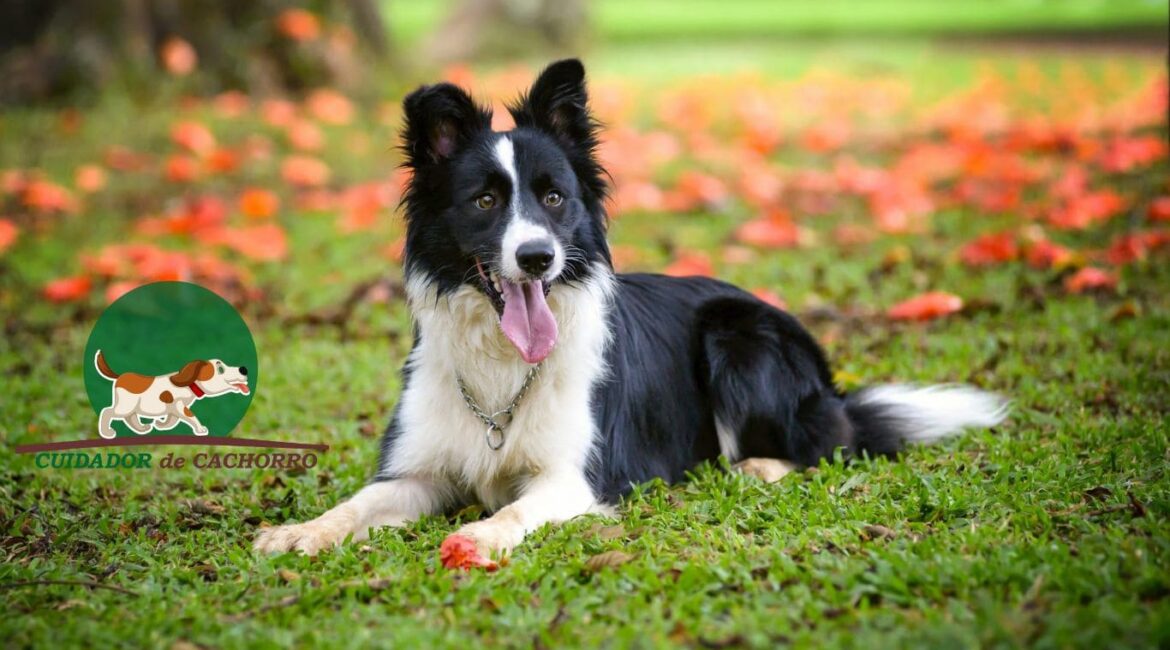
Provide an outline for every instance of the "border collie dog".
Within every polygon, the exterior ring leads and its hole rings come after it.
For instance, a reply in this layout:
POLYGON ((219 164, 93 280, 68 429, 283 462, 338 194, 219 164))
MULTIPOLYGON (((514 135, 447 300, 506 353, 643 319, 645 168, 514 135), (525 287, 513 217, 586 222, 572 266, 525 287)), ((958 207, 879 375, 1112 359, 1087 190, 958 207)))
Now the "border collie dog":
POLYGON ((507 553, 535 528, 590 512, 607 512, 634 484, 658 477, 675 483, 697 464, 723 456, 737 469, 768 481, 844 450, 845 455, 894 455, 907 443, 931 442, 973 426, 990 427, 1004 419, 1008 407, 1000 397, 968 387, 883 385, 846 394, 836 389, 822 349, 794 318, 735 287, 713 279, 614 273, 606 238, 606 175, 596 159, 597 125, 588 110, 584 67, 575 59, 549 65, 522 99, 508 107, 516 126, 512 131, 494 132, 490 114, 461 89, 446 83, 421 87, 405 99, 404 151, 413 176, 404 200, 407 224, 405 271, 408 302, 414 318, 414 343, 403 370, 403 391, 381 445, 381 456, 374 479, 353 497, 309 522, 261 529, 254 544, 258 550, 314 553, 347 540, 367 538, 370 528, 396 525, 477 502, 494 513, 457 531, 483 559, 507 553))

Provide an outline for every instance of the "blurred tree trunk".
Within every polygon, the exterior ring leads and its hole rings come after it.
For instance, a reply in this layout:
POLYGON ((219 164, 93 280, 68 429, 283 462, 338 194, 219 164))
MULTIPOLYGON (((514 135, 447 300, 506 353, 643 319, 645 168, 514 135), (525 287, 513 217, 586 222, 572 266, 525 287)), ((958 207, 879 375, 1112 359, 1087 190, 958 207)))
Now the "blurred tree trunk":
POLYGON ((584 0, 460 0, 443 23, 430 38, 426 50, 438 61, 455 61, 545 53, 563 54, 576 52, 588 38, 587 12, 584 0))
POLYGON ((160 75, 189 76, 193 89, 207 92, 234 89, 263 93, 294 91, 321 85, 346 85, 356 83, 367 60, 386 58, 389 48, 377 0, 270 0, 262 2, 247 0, 0 0, 0 105, 75 98, 117 80, 149 93, 160 75))

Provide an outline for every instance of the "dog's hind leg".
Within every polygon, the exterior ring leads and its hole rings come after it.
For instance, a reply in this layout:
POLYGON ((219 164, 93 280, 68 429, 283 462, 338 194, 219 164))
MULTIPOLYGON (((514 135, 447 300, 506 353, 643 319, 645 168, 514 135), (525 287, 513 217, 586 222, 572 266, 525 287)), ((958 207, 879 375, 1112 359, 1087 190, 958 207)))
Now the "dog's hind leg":
POLYGON ((105 439, 112 439, 116 437, 116 432, 112 426, 112 421, 115 415, 113 406, 103 408, 99 416, 98 431, 100 436, 105 439))
POLYGON ((150 425, 143 423, 137 413, 133 413, 123 419, 127 426, 137 433, 144 434, 150 431, 152 427, 150 425))
POLYGON ((776 480, 794 466, 815 465, 821 458, 831 458, 837 447, 851 447, 852 429, 844 409, 844 400, 833 390, 831 372, 817 343, 792 317, 749 296, 712 300, 699 311, 700 340, 703 352, 701 380, 706 382, 715 417, 715 429, 721 452, 733 463, 746 459, 740 469, 765 480, 776 480))
POLYGON ((454 501, 454 491, 450 486, 419 478, 398 478, 372 482, 350 499, 308 522, 261 529, 253 544, 255 550, 272 553, 296 550, 309 555, 340 544, 352 534, 354 541, 368 539, 369 529, 387 526, 399 526, 422 515, 439 512, 454 501))

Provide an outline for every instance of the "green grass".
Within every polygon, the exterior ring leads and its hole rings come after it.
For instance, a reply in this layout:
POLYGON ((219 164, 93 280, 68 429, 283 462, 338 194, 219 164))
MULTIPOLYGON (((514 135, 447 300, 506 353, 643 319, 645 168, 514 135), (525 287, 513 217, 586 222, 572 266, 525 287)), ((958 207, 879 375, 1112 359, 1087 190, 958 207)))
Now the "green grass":
MULTIPOLYGON (((587 3, 597 37, 604 42, 685 40, 690 42, 765 37, 824 36, 840 35, 937 36, 954 34, 989 35, 1008 33, 1038 34, 1119 29, 1140 29, 1151 32, 1165 27, 1168 13, 1166 3, 1153 0, 966 0, 951 2, 932 0, 779 0, 595 0, 587 3)), ((450 0, 382 0, 383 9, 392 34, 406 45, 438 26, 454 5, 450 0)))
MULTIPOLYGON (((939 213, 923 237, 888 237, 854 251, 830 246, 767 253, 755 264, 720 268, 723 278, 779 291, 799 314, 826 303, 846 317, 811 323, 838 368, 861 381, 972 382, 1011 396, 1016 408, 1008 424, 942 445, 911 450, 901 459, 823 465, 768 485, 706 465, 683 485, 645 484, 621 505, 617 520, 587 517, 531 534, 498 574, 448 572, 438 565, 437 548, 444 537, 480 512, 432 517, 316 557, 256 557, 249 546, 258 525, 311 519, 364 485, 375 463, 379 432, 399 394, 397 371, 411 340, 409 318, 400 301, 360 304, 346 329, 285 323, 285 317, 336 305, 356 282, 394 272, 377 253, 398 227, 387 222, 368 235, 337 236, 329 216, 295 211, 282 216, 293 240, 289 262, 255 269, 278 313, 252 306, 244 311, 255 336, 265 381, 235 436, 329 443, 331 448, 311 471, 42 471, 12 449, 19 444, 91 437, 94 424, 79 369, 94 307, 50 307, 34 295, 41 281, 75 270, 77 253, 123 237, 130 218, 157 208, 159 189, 147 178, 116 179, 112 199, 98 200, 86 214, 32 227, 0 263, 0 315, 7 326, 0 347, 0 596, 5 604, 0 636, 6 646, 325 647, 669 646, 938 647, 1163 647, 1170 643, 1170 432, 1170 269, 1162 256, 1126 269, 1119 295, 1066 297, 1055 274, 1011 264, 975 272, 954 263, 956 243, 1011 222, 987 223, 955 209, 939 213), (981 307, 930 325, 892 325, 874 312, 924 288, 943 288, 979 301, 981 307), (593 572, 589 559, 613 549, 633 556, 626 564, 593 572), (23 583, 54 580, 95 582, 133 592, 79 586, 23 583), (883 264, 897 246, 913 251, 902 264, 883 264)), ((33 165, 62 180, 113 142, 161 152, 174 114, 167 98, 135 107, 114 99, 86 114, 87 126, 73 138, 60 135, 56 114, 40 112, 1 115, 0 155, 0 168, 33 165)), ((641 247, 652 269, 674 245, 717 251, 746 211, 673 217, 624 217, 613 225, 615 243, 641 247)), ((332 130, 327 158, 341 180, 354 181, 390 171, 393 159, 353 157, 344 146, 348 130, 332 130)), ((895 59, 892 65, 931 94, 958 86, 950 55, 933 61, 895 59)), ((604 60, 603 73, 652 75, 653 57, 604 60)), ((225 123, 215 130, 225 142, 266 131, 254 123, 225 123)), ((1110 231, 1068 235, 1070 245, 1101 247, 1124 223, 1110 231)), ((355 127, 376 142, 390 141, 392 126, 366 119, 355 127)), ((784 74, 805 64, 772 52, 768 74, 784 74)), ((275 184, 270 171, 248 171, 247 184, 275 184)), ((824 241, 839 215, 812 222, 824 241)), ((735 69, 741 59, 730 57, 710 70, 735 69)))

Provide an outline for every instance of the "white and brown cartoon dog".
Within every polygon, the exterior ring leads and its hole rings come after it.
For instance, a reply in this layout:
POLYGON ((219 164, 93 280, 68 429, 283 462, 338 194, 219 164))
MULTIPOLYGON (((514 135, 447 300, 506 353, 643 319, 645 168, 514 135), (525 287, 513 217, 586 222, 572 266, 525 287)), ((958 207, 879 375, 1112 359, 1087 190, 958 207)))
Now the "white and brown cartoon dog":
POLYGON ((118 418, 136 433, 145 434, 152 429, 169 430, 181 422, 188 424, 196 435, 203 436, 210 432, 200 423, 190 407, 197 399, 235 393, 247 395, 249 391, 247 367, 231 366, 218 359, 190 361, 174 374, 151 376, 128 372, 120 374, 112 371, 100 350, 96 353, 95 366, 102 376, 113 381, 113 403, 100 412, 98 430, 101 437, 109 439, 117 436, 111 422, 118 418), (151 423, 143 423, 142 417, 153 419, 151 423))

